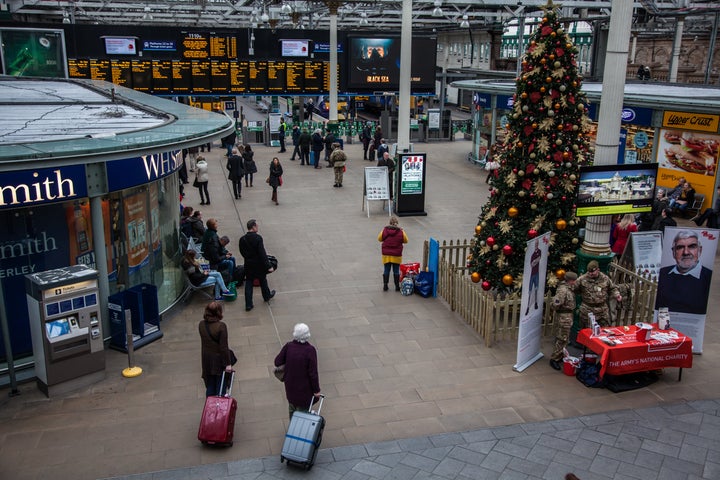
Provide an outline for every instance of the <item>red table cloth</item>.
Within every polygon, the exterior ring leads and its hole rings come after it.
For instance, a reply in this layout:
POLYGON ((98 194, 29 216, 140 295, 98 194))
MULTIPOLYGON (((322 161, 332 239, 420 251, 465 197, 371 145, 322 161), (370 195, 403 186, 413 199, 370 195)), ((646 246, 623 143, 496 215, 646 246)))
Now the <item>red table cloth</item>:
POLYGON ((636 337, 637 327, 633 325, 626 327, 603 327, 599 336, 592 336, 592 331, 588 328, 580 330, 577 337, 577 342, 600 356, 599 360, 602 366, 600 373, 601 377, 607 374, 616 375, 655 370, 669 367, 686 368, 692 368, 692 339, 673 329, 657 330, 658 325, 654 324, 648 341, 638 341, 636 337))

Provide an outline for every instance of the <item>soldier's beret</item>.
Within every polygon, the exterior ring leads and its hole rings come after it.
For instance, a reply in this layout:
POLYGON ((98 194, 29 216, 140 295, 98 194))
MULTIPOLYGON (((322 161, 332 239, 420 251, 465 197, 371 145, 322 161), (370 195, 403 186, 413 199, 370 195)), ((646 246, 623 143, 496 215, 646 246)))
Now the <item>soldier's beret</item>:
POLYGON ((570 281, 575 280, 578 278, 577 274, 571 271, 569 271, 565 273, 565 277, 563 278, 567 281, 570 281))
POLYGON ((588 263, 587 268, 588 271, 592 271, 599 268, 599 265, 597 261, 593 260, 588 263))

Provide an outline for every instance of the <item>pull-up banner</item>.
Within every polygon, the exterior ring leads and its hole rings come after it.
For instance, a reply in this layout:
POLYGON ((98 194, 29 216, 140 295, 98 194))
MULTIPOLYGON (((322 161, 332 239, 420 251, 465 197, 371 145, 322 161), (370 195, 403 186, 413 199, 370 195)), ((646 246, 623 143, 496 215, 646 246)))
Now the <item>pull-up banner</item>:
POLYGON ((424 216, 428 214, 424 210, 424 202, 425 198, 427 155, 424 153, 399 153, 397 157, 395 199, 395 211, 398 216, 424 216))

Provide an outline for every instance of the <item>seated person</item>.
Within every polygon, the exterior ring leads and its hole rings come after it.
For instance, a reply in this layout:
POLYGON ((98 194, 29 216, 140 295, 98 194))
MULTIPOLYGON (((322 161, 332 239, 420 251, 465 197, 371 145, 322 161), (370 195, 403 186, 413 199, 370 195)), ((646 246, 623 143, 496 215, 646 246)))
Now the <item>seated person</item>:
POLYGON ((707 226, 710 228, 718 228, 718 215, 720 212, 720 185, 717 190, 715 201, 712 208, 708 208, 701 214, 698 213, 696 216, 691 219, 697 226, 702 226, 705 221, 707 221, 707 226))
POLYGON ((695 191, 692 187, 690 183, 686 181, 683 186, 683 188, 677 200, 675 202, 673 206, 685 215, 689 207, 693 204, 695 195, 695 191))
POLYGON ((187 274, 191 284, 196 287, 203 286, 209 286, 214 285, 215 291, 215 300, 222 300, 226 296, 232 296, 232 293, 228 291, 221 274, 215 270, 204 270, 196 258, 196 253, 193 249, 188 249, 183 256, 181 263, 182 270, 187 274))
POLYGON ((225 247, 230 241, 225 235, 221 241, 221 239, 218 235, 217 231, 219 223, 217 219, 211 218, 206 223, 206 229, 202 239, 202 248, 203 256, 209 261, 211 268, 221 272, 228 271, 231 275, 234 270, 236 264, 235 259, 232 255, 225 247))
POLYGON ((192 237, 196 243, 200 243, 203 237, 203 235, 206 229, 203 223, 202 217, 202 213, 198 210, 192 212, 191 217, 187 221, 190 225, 190 229, 191 235, 188 236, 192 237))

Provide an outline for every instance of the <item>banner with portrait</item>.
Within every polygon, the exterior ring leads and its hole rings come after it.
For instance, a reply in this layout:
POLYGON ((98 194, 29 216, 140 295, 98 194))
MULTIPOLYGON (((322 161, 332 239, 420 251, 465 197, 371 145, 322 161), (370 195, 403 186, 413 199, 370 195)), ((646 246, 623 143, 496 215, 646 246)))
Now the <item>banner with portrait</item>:
POLYGON ((523 278, 516 364, 512 367, 514 371, 521 372, 543 356, 541 352, 542 322, 544 302, 548 252, 550 240, 550 231, 529 241, 526 246, 523 278))
POLYGON ((655 306, 655 318, 659 308, 667 307, 670 315, 670 326, 693 339, 693 353, 702 353, 704 332, 713 266, 720 230, 714 229, 674 227, 667 227, 664 231, 661 266, 658 277, 658 287, 655 306))

